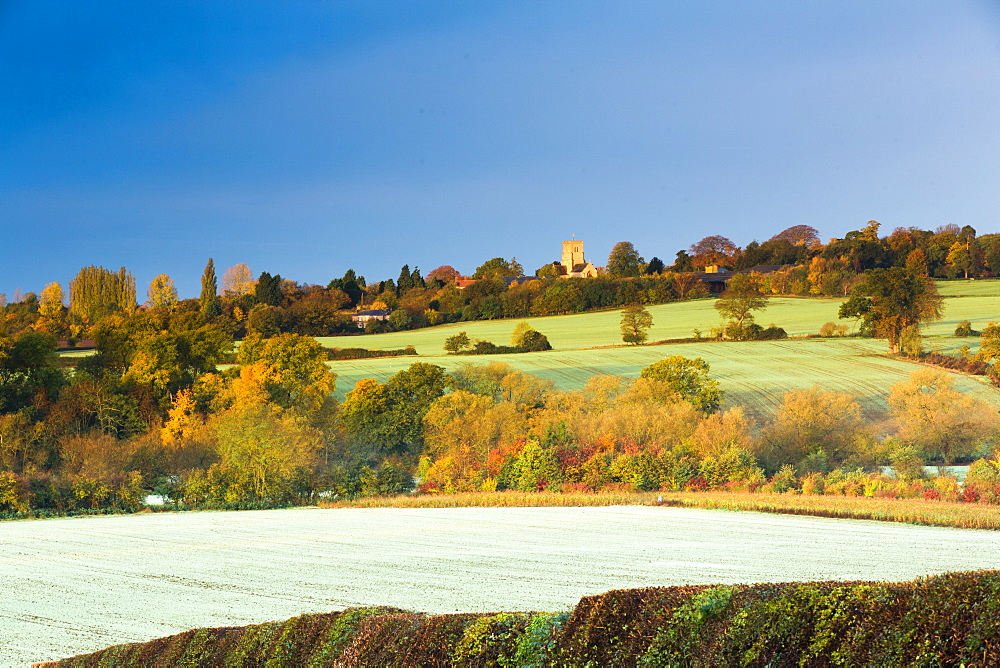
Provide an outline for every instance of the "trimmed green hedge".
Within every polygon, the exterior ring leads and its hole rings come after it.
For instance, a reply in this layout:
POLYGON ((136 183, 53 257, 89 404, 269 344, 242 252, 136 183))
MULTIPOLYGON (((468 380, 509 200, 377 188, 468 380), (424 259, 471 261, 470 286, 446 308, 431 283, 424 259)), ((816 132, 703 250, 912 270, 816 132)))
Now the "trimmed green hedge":
POLYGON ((524 613, 425 615, 388 608, 369 608, 300 616, 286 621, 241 627, 199 629, 145 643, 120 645, 58 662, 60 666, 445 666, 481 667, 604 666, 991 666, 1000 665, 1000 570, 943 574, 904 583, 852 582, 820 582, 719 586, 694 586, 621 590, 583 598, 570 614, 524 613))

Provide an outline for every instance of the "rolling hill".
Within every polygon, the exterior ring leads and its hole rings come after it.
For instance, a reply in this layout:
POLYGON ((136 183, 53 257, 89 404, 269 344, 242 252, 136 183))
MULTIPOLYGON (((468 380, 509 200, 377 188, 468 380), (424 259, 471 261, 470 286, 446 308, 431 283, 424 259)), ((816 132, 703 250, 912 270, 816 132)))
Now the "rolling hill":
MULTIPOLYGON (((517 320, 507 320, 458 323, 413 331, 320 340, 324 345, 388 349, 414 345, 421 360, 452 370, 462 363, 506 362, 515 368, 550 379, 561 389, 578 389, 595 374, 611 374, 635 378, 643 367, 669 354, 704 358, 727 393, 726 406, 743 405, 751 415, 762 419, 773 412, 786 391, 815 386, 856 396, 867 418, 876 422, 885 417, 888 388, 908 377, 920 365, 886 356, 887 346, 883 340, 852 338, 804 338, 829 321, 855 323, 837 320, 838 299, 781 297, 773 299, 770 307, 757 318, 761 324, 778 323, 794 338, 781 341, 739 342, 698 341, 637 347, 621 346, 618 310, 530 319, 526 320, 548 337, 554 348, 551 352, 512 355, 454 356, 443 353, 444 339, 463 330, 472 338, 506 343, 517 320)), ((939 286, 945 301, 944 319, 926 328, 928 348, 952 353, 965 343, 975 348, 979 339, 956 339, 952 334, 957 323, 968 318, 978 330, 994 319, 1000 320, 1000 281, 944 281, 939 286)), ((649 340, 690 337, 695 328, 705 332, 720 321, 710 299, 649 306, 654 321, 649 340)), ((341 397, 359 379, 368 377, 383 381, 416 360, 412 357, 330 362, 338 377, 338 393, 341 397)), ((952 374, 957 389, 1000 407, 1000 392, 982 380, 962 374, 952 374)))

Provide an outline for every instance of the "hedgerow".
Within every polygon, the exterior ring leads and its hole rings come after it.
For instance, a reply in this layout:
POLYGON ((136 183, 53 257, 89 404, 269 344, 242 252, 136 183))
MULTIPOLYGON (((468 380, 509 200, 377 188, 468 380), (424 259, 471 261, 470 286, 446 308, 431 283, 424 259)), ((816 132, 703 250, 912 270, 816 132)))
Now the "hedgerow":
POLYGON ((903 583, 823 582, 719 586, 684 586, 613 591, 583 598, 571 613, 522 613, 425 615, 388 608, 352 609, 336 613, 304 615, 285 621, 248 626, 194 630, 149 642, 114 646, 101 651, 62 660, 59 666, 153 665, 160 666, 517 666, 523 668, 550 666, 894 666, 898 665, 982 667, 1000 665, 1000 571, 946 573, 903 583))

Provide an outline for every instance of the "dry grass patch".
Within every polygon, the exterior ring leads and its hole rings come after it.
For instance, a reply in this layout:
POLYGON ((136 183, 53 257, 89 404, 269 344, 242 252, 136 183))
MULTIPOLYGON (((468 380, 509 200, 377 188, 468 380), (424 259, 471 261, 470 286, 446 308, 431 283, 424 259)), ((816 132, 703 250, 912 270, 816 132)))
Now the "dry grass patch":
POLYGON ((617 491, 592 493, 528 492, 504 491, 454 494, 400 495, 393 497, 378 497, 323 503, 324 507, 384 508, 517 507, 573 507, 629 505, 664 505, 680 507, 802 515, 846 519, 871 520, 956 528, 1000 530, 1000 507, 993 505, 918 499, 904 499, 816 495, 723 492, 637 492, 617 491))
POLYGON ((444 508, 469 507, 581 507, 631 505, 657 505, 658 494, 653 492, 605 491, 591 493, 585 492, 538 492, 501 491, 497 492, 475 492, 451 494, 411 494, 386 497, 373 497, 320 503, 320 507, 333 508, 444 508))
POLYGON ((663 503, 671 506, 805 515, 835 518, 872 520, 958 528, 1000 530, 1000 507, 993 505, 920 499, 904 499, 815 495, 714 492, 663 493, 663 503))

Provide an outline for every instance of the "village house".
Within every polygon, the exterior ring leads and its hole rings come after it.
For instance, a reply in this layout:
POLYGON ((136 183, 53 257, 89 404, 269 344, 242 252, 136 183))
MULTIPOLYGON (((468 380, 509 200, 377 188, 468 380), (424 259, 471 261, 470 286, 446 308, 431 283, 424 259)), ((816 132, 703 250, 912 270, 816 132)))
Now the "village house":
POLYGON ((364 329, 367 323, 372 320, 379 320, 383 321, 388 320, 391 313, 389 310, 377 310, 367 310, 359 311, 351 315, 351 318, 358 328, 364 329))

